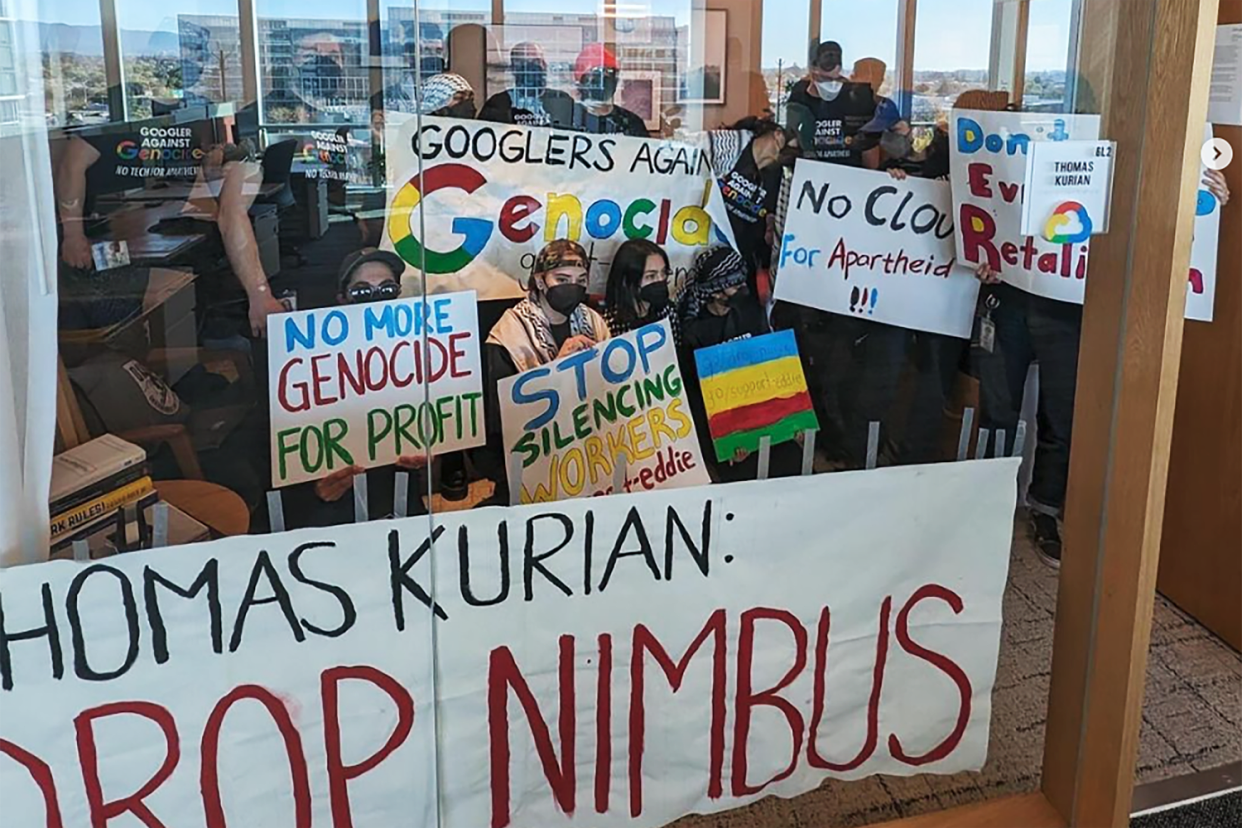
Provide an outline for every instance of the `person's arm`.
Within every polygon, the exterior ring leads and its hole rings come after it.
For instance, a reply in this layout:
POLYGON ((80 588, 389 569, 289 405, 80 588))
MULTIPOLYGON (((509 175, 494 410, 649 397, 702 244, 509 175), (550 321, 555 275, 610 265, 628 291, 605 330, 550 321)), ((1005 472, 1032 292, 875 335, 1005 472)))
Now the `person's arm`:
POLYGON ((88 268, 92 263, 90 244, 85 234, 83 217, 86 195, 86 181, 88 168, 100 159, 100 153, 91 144, 74 135, 69 141, 55 175, 54 182, 58 213, 63 233, 61 259, 71 267, 88 268))
POLYGON ((261 167, 252 161, 226 162, 219 198, 218 224, 229 263, 246 291, 249 301, 249 317, 252 333, 257 336, 265 335, 267 314, 282 312, 285 308, 272 294, 260 260, 258 249, 248 211, 256 196, 262 178, 261 167))

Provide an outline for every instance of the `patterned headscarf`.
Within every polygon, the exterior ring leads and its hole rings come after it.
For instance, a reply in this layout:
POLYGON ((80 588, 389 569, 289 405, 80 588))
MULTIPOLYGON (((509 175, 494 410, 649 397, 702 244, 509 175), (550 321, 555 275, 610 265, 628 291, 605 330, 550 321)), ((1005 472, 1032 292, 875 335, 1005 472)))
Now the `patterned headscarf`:
POLYGON ((688 284, 683 288, 678 315, 681 320, 688 321, 699 317, 703 308, 714 296, 732 287, 746 285, 747 273, 744 261, 738 252, 726 245, 717 245, 698 255, 694 262, 688 284))
POLYGON ((421 95, 421 113, 430 114, 450 105, 455 95, 461 92, 473 92, 471 85, 465 78, 457 74, 449 73, 440 73, 426 80, 422 86, 421 95))

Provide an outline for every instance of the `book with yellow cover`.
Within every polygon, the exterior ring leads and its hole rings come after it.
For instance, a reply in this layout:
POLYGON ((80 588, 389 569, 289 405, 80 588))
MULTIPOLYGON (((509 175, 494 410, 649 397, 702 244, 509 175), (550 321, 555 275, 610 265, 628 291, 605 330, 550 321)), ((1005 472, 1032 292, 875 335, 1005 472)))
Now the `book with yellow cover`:
POLYGON ((138 501, 154 490, 151 478, 147 475, 140 478, 53 517, 51 521, 51 534, 53 544, 65 535, 76 531, 113 513, 116 509, 138 501))

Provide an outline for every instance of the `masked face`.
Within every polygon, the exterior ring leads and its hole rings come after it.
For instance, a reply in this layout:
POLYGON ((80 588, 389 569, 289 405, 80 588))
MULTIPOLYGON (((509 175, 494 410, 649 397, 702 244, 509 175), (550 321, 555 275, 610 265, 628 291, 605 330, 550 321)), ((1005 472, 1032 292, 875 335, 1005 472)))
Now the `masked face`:
POLYGON ((886 156, 893 159, 902 159, 910 155, 912 148, 912 143, 910 135, 897 133, 890 130, 883 133, 880 139, 880 146, 886 156))
POLYGON ((816 89, 820 97, 825 100, 834 100, 840 93, 843 87, 843 82, 838 79, 829 79, 831 80, 817 81, 815 83, 816 89))
POLYGON ((587 272, 585 268, 571 265, 559 267, 541 275, 541 289, 549 307, 558 313, 568 316, 587 298, 587 272))
POLYGON ((579 81, 578 88, 581 99, 586 102, 605 103, 612 101, 618 87, 618 78, 615 69, 599 68, 585 73, 579 81))
POLYGON ((533 95, 541 94, 546 88, 547 70, 541 61, 534 59, 518 59, 511 62, 515 86, 522 94, 533 95))
POLYGON ((648 306, 649 313, 657 313, 665 308, 669 302, 669 290, 667 282, 661 281, 643 285, 639 291, 639 299, 648 306))
POLYGON ((445 108, 443 112, 449 117, 464 119, 473 119, 476 114, 476 105, 473 96, 467 96, 445 108))

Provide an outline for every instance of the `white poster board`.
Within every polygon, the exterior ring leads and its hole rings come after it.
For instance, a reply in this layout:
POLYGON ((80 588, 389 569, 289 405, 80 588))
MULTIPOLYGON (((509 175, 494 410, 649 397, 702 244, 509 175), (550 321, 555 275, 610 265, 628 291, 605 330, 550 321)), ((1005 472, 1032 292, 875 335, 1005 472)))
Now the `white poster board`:
POLYGON ((616 458, 625 457, 625 491, 707 484, 708 480, 668 320, 660 321, 499 382, 499 393, 505 455, 520 460, 520 479, 509 480, 513 490, 521 485, 521 503, 540 502, 613 493, 616 458))
POLYGON ((1100 116, 955 110, 950 115, 951 167, 952 194, 957 222, 957 249, 960 263, 973 269, 985 262, 1000 274, 1001 280, 1032 294, 1079 304, 1083 302, 1090 238, 1074 243, 1053 243, 1039 236, 1021 233, 1022 199, 1030 144, 1041 141, 1096 140, 1099 136, 1100 116))
POLYGON ((269 320, 268 350, 272 480, 274 488, 316 479, 351 465, 367 468, 392 464, 399 456, 446 453, 484 443, 481 364, 475 295, 470 291, 432 297, 346 305, 274 315, 269 320))
MULTIPOLYGON (((1216 196, 1203 186, 1203 179, 1207 172, 1207 167, 1201 164, 1197 183, 1195 216, 1185 315, 1186 319, 1208 322, 1212 322, 1219 253, 1219 238, 1222 208, 1216 196)), ((1211 124, 1205 127, 1205 142, 1214 137, 1211 124)))
POLYGON ((799 159, 795 167, 789 206, 779 256, 775 298, 847 316, 866 318, 907 328, 969 338, 979 287, 971 271, 957 265, 952 198, 948 183, 911 178, 898 182, 886 173, 852 169, 845 166, 799 159))
POLYGON ((537 252, 551 240, 568 237, 582 244, 593 259, 591 289, 602 292, 614 250, 627 238, 644 238, 663 246, 671 259, 674 288, 682 281, 696 255, 711 244, 733 242, 727 215, 704 149, 674 142, 430 117, 423 118, 421 138, 414 118, 388 128, 386 138, 390 201, 382 245, 410 263, 404 282, 408 293, 422 292, 421 267, 426 266, 426 293, 474 289, 481 299, 521 298, 537 252))
POLYGON ((118 825, 141 807, 167 825, 345 825, 361 828, 661 826, 689 813, 727 811, 769 795, 795 796, 827 779, 978 770, 985 762, 1019 459, 1002 459, 780 479, 443 514, 434 523, 418 518, 251 537, 119 557, 87 567, 64 561, 0 570, 7 650, 0 692, 0 792, 6 826, 42 826, 49 805, 75 827, 114 814, 118 825))

